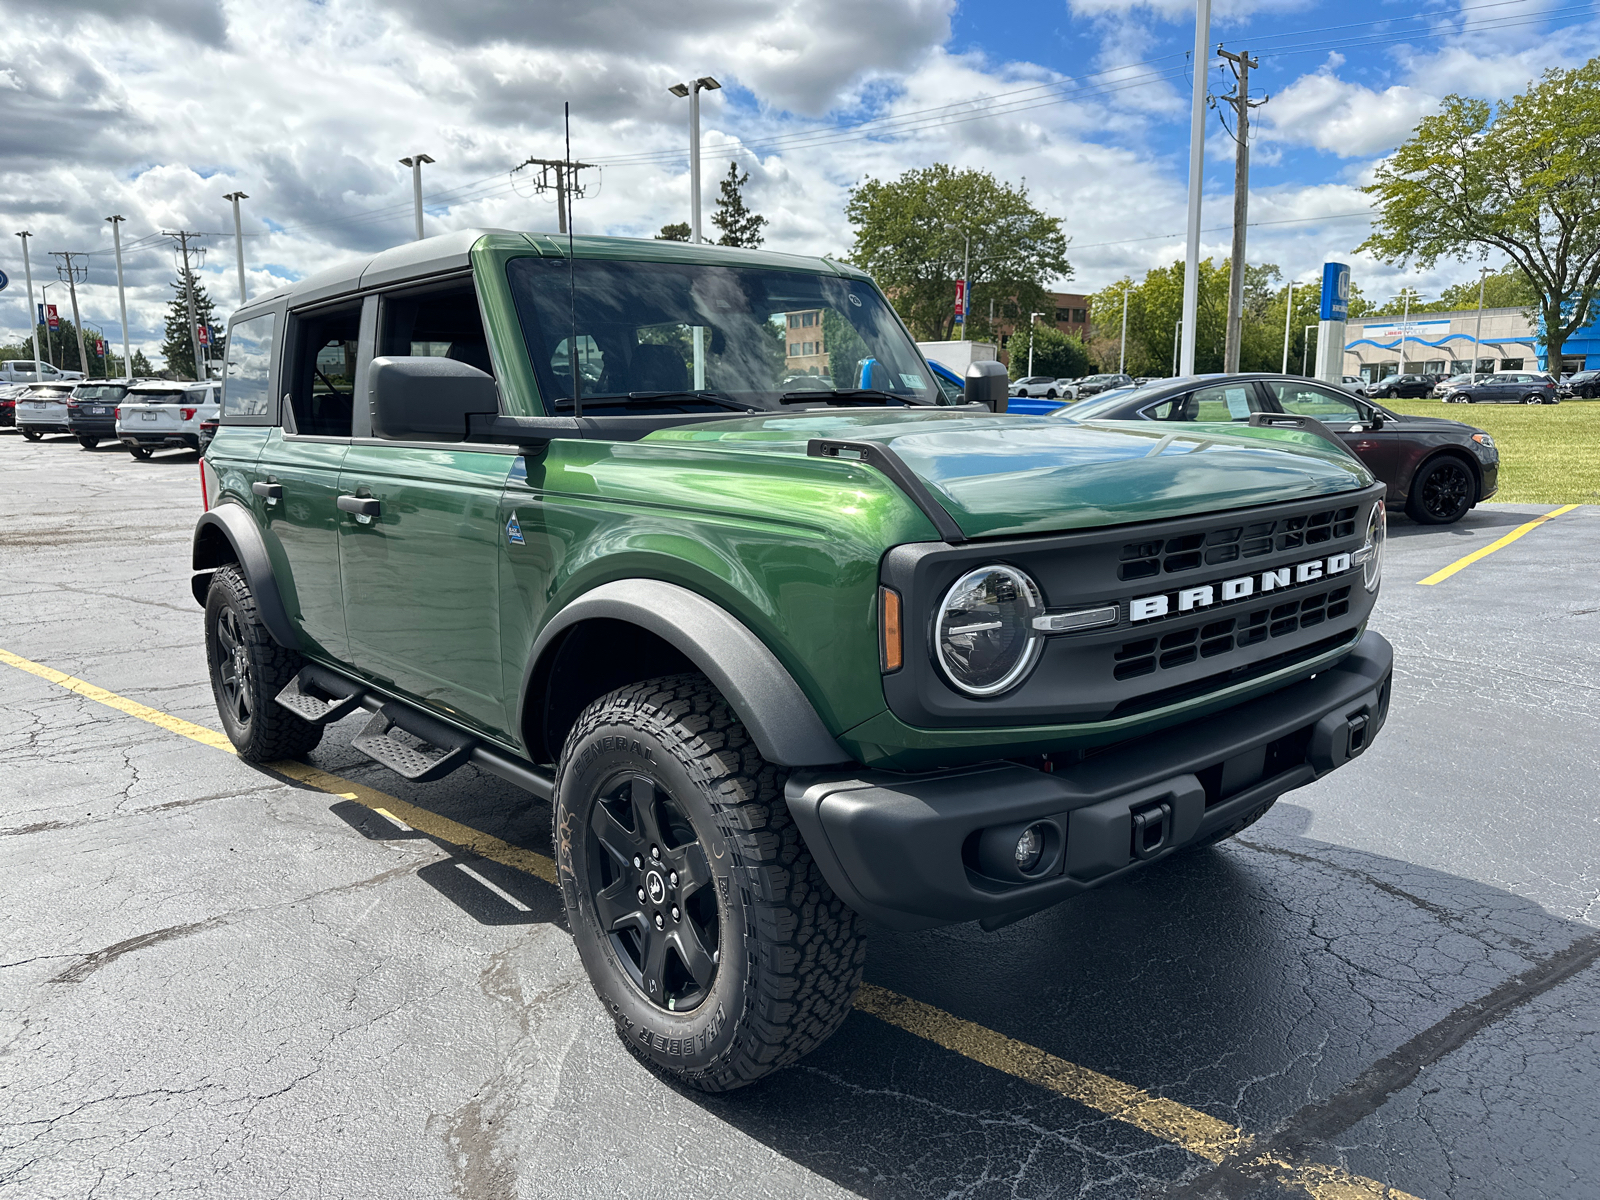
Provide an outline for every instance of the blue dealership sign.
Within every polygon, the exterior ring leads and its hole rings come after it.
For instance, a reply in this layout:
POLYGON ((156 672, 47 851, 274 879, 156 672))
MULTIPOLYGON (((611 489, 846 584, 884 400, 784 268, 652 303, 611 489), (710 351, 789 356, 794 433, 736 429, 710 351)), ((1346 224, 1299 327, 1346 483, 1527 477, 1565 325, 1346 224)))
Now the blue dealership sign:
POLYGON ((1350 269, 1348 265, 1335 263, 1325 263, 1321 293, 1320 319, 1326 321, 1343 321, 1347 320, 1350 282, 1350 269))
POLYGON ((9 283, 9 277, 2 271, 0 271, 0 291, 4 291, 9 283))

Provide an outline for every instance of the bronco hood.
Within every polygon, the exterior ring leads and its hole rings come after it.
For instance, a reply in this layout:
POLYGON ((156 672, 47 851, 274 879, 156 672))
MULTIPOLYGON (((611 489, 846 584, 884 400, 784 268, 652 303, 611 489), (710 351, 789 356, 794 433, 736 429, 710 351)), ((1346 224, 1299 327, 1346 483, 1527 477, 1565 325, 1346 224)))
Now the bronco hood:
POLYGON ((1374 479, 1356 458, 1309 432, 1218 424, 1187 424, 1167 430, 1145 421, 1071 423, 1045 418, 920 409, 873 412, 851 411, 752 418, 656 432, 648 441, 718 442, 748 449, 804 454, 809 438, 875 441, 893 450, 932 492, 968 537, 1009 536, 1155 520, 1350 491, 1368 486, 1374 479))

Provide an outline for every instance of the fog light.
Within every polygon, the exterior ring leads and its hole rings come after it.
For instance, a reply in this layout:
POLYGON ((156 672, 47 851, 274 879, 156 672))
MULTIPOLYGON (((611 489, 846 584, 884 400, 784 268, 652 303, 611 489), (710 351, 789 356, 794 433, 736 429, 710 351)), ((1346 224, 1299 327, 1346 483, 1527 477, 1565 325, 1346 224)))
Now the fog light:
POLYGON ((1036 825, 1032 825, 1023 831, 1015 846, 1014 856, 1017 868, 1024 874, 1031 874, 1037 869, 1043 854, 1045 843, 1043 831, 1036 825))

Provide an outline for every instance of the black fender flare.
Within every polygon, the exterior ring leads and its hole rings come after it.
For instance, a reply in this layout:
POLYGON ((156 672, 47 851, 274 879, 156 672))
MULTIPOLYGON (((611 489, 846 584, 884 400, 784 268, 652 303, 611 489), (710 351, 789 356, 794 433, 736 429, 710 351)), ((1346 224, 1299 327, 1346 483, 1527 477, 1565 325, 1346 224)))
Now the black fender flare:
POLYGON ((854 761, 823 723, 807 696, 773 653, 743 622, 709 599, 682 586, 655 579, 627 579, 603 584, 571 601, 544 626, 534 644, 523 679, 518 728, 523 728, 534 680, 566 631, 587 620, 606 619, 636 625, 673 646, 706 675, 735 710, 766 761, 785 766, 814 766, 854 761))
POLYGON ((263 536, 252 515, 239 504, 223 503, 203 514, 196 526, 192 550, 192 568, 197 572, 191 580, 191 590, 198 603, 204 607, 211 576, 216 568, 236 561, 243 571, 255 601, 259 617, 275 641, 287 649, 300 650, 300 641, 282 601, 263 536), (231 550, 231 555, 220 546, 219 537, 231 550))

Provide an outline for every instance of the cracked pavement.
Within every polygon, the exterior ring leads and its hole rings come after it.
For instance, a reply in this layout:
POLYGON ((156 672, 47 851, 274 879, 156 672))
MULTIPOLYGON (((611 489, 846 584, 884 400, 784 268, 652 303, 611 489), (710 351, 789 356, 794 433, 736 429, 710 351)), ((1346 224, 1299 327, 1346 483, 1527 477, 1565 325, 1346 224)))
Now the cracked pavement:
MULTIPOLYGON (((606 1196, 1121 1197, 1306 1195, 1251 1176, 1248 1161, 1211 1163, 1139 1129, 858 1011, 822 1050, 752 1089, 711 1099, 662 1082, 626 1053, 588 988, 551 886, 0 664, 0 1197, 463 1197, 606 1196), (463 864, 516 898, 519 909, 459 869, 463 864)), ((1600 574, 1600 509, 1567 514, 1435 587, 1415 582, 1548 508, 1488 505, 1446 530, 1392 521, 1385 589, 1373 622, 1397 647, 1391 721, 1369 755, 1284 801, 1239 840, 1164 864, 991 934, 969 925, 911 934, 871 930, 868 981, 1235 1125, 1258 1140, 1434 1200, 1593 1196, 1600 1173, 1600 784, 1600 574)), ((0 647, 186 720, 217 728, 187 564, 200 487, 192 453, 135 461, 115 447, 87 453, 62 437, 32 445, 0 431, 0 647)), ((360 715, 332 729, 312 763, 515 845, 549 853, 548 807, 472 767, 434 785, 409 785, 349 749, 360 715)))

